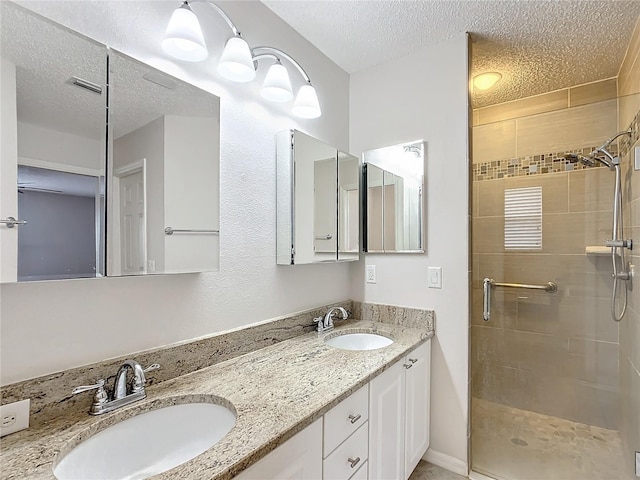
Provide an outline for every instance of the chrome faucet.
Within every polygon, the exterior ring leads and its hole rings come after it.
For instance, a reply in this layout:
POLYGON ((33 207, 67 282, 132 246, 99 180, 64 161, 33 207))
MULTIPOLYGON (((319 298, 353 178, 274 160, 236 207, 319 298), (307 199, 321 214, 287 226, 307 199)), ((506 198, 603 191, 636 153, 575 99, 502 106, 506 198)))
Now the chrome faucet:
POLYGON ((334 328, 333 319, 333 315, 337 312, 339 312, 343 320, 348 318, 348 313, 346 309, 342 307, 331 307, 327 313, 324 317, 320 317, 314 318, 314 322, 318 324, 317 327, 317 333, 323 333, 331 330, 334 328))
POLYGON ((98 415, 103 414, 145 398, 146 394, 145 390, 146 378, 145 373, 161 368, 159 364, 153 364, 145 369, 137 362, 133 360, 126 360, 119 369, 115 378, 113 391, 110 396, 104 387, 105 383, 104 379, 100 379, 94 385, 80 386, 73 389, 72 394, 76 394, 91 390, 96 390, 89 413, 92 415, 98 415), (132 380, 128 383, 127 374, 130 370, 132 373, 132 380))

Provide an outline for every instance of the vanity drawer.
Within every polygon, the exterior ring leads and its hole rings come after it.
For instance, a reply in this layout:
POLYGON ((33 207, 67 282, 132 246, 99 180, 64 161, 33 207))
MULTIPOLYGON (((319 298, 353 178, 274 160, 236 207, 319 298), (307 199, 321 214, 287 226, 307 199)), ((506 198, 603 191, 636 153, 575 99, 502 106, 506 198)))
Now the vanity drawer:
MULTIPOLYGON (((368 458, 368 423, 364 423, 356 432, 343 443, 330 455, 323 461, 323 480, 348 480, 357 472, 362 476, 361 467, 367 468, 365 464, 368 458)), ((366 472, 364 477, 366 479, 366 472)))
POLYGON ((325 458, 341 444, 348 437, 368 420, 368 385, 366 385, 343 401, 327 413, 324 417, 324 440, 323 457, 325 458))

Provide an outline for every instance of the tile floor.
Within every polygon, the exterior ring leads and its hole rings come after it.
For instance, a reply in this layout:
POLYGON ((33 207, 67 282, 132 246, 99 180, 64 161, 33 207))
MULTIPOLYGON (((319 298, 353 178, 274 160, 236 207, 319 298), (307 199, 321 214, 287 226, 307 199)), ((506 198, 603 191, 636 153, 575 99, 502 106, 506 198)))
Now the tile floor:
POLYGON ((409 480, 466 480, 467 477, 464 477, 456 474, 437 466, 423 460, 422 459, 409 478, 409 480))
MULTIPOLYGON (((536 413, 517 409, 474 398, 472 402, 472 465, 474 470, 500 480, 633 480, 631 476, 623 471, 622 445, 618 432, 536 413)), ((427 475, 416 479, 435 478, 427 475)))

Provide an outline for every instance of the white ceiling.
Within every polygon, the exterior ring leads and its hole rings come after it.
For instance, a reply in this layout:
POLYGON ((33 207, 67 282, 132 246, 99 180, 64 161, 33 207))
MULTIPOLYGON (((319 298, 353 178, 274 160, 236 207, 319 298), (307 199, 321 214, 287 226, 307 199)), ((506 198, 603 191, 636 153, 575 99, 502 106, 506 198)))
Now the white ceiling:
POLYGON ((402 57, 423 47, 444 41, 464 32, 472 33, 472 75, 487 71, 499 71, 503 76, 501 83, 488 92, 472 95, 475 108, 617 76, 622 61, 634 27, 640 16, 640 0, 581 0, 532 1, 526 0, 492 1, 482 0, 421 0, 365 0, 344 1, 316 0, 263 0, 264 4, 306 38, 348 73, 354 73, 395 58, 402 57))

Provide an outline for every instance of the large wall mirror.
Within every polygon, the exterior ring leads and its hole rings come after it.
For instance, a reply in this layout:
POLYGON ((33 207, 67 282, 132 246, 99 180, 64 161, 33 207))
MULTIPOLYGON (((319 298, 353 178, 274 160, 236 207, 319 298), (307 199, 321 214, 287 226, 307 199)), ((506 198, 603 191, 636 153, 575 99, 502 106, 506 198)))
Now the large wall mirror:
POLYGON ((0 282, 9 282, 128 275, 214 271, 218 269, 219 165, 219 98, 177 80, 9 2, 0 2, 1 39, 0 220, 0 282), (107 87, 107 63, 111 82, 107 87))
POLYGON ((277 263, 283 265, 359 260, 360 165, 358 158, 299 131, 289 130, 277 133, 277 263))
POLYGON ((421 140, 367 151, 363 155, 363 175, 366 192, 364 196, 364 251, 372 253, 424 253, 423 200, 424 176, 424 142, 421 140))

